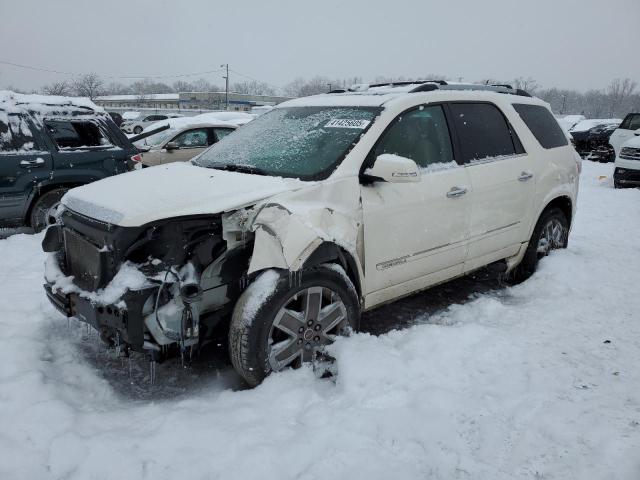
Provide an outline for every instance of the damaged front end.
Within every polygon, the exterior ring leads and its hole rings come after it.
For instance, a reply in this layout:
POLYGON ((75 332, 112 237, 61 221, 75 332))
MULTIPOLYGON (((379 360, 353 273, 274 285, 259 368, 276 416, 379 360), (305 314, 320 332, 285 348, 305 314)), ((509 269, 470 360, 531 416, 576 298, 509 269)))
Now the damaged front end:
POLYGON ((188 355, 216 336, 216 329, 230 314, 232 306, 246 282, 245 276, 249 266, 251 235, 232 231, 223 233, 222 214, 169 219, 138 227, 125 227, 104 223, 65 209, 60 218, 60 223, 49 227, 43 241, 43 249, 48 253, 44 287, 51 304, 68 317, 74 317, 94 327, 106 343, 148 354, 156 361, 173 354, 188 355))

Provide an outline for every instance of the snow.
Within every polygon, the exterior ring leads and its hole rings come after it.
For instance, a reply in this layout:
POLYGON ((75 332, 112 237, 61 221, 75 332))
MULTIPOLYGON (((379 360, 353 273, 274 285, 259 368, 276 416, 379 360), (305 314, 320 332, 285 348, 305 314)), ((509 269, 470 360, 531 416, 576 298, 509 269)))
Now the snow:
POLYGON ((319 379, 310 368, 275 374, 254 390, 236 390, 237 382, 227 367, 221 370, 199 367, 185 370, 168 362, 159 366, 155 386, 146 381, 142 361, 133 365, 133 379, 129 380, 127 367, 99 346, 99 341, 73 320, 69 323, 48 304, 41 287, 45 255, 40 249, 41 235, 16 235, 0 241, 0 423, 0 478, 139 478, 248 479, 257 478, 480 479, 637 480, 640 476, 640 297, 637 293, 639 272, 640 189, 613 190, 611 165, 584 161, 578 210, 568 248, 543 260, 536 275, 521 285, 473 295, 466 303, 452 305, 428 317, 416 312, 412 327, 378 336, 359 334, 338 341, 332 349, 338 374, 334 379, 319 379))
POLYGON ((579 122, 570 129, 571 132, 581 132, 590 130, 592 128, 602 125, 618 125, 623 121, 620 119, 587 119, 579 122))
POLYGON ((95 105, 90 99, 81 97, 52 96, 48 95, 30 94, 21 94, 6 90, 0 90, 0 108, 11 113, 17 113, 22 110, 31 110, 45 114, 51 111, 57 111, 60 109, 52 108, 61 106, 87 108, 99 112, 104 112, 102 108, 95 105))
MULTIPOLYGON (((140 95, 123 94, 125 95, 116 95, 100 96, 96 97, 96 100, 101 101, 123 101, 127 100, 134 101, 140 101, 141 97, 140 95)), ((179 100, 179 94, 175 93, 167 93, 165 94, 146 94, 142 96, 144 100, 179 100)))
POLYGON ((565 116, 561 116, 557 117, 557 120, 562 129, 566 132, 569 132, 575 125, 581 121, 585 120, 585 115, 567 115, 565 116))
POLYGON ((189 163, 176 162, 117 175, 72 189, 62 198, 62 204, 76 212, 96 219, 103 222, 124 226, 140 226, 150 222, 166 218, 166 211, 158 206, 172 205, 172 216, 177 217, 185 215, 212 214, 235 209, 258 201, 276 194, 301 188, 305 183, 298 180, 267 176, 250 175, 236 172, 230 172, 195 166, 189 163), (112 193, 119 192, 117 196, 112 193))
POLYGON ((622 147, 640 148, 640 136, 636 135, 630 138, 630 139, 623 143, 622 147))
POLYGON ((280 279, 280 274, 274 269, 263 271, 247 289, 248 294, 247 301, 244 306, 242 321, 244 325, 248 326, 252 324, 257 313, 261 306, 265 304, 273 295, 280 279))

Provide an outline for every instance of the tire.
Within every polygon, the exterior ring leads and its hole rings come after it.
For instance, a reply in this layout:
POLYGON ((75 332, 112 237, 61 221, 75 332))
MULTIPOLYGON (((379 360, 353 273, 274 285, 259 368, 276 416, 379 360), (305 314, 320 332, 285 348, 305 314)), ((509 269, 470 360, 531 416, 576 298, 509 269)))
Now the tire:
POLYGON ((243 292, 235 306, 229 330, 229 350, 231 361, 235 369, 251 387, 258 386, 271 372, 297 366, 322 356, 322 347, 332 342, 336 335, 346 335, 359 327, 360 311, 358 296, 353 285, 344 272, 330 266, 315 266, 291 277, 288 271, 266 270, 243 292))
POLYGON ((53 215, 55 210, 58 206, 62 197, 67 191, 69 189, 63 188, 59 188, 47 192, 40 196, 35 202, 31 210, 30 217, 30 226, 37 232, 43 231, 46 227, 55 222, 53 215))
POLYGON ((614 178, 614 187, 615 189, 619 189, 622 188, 621 183, 620 185, 619 181, 614 178))
POLYGON ((557 208, 551 208, 543 212, 538 221, 535 227, 523 258, 520 264, 510 273, 509 278, 513 283, 519 283, 529 278, 536 270, 539 260, 545 256, 552 250, 563 248, 567 248, 569 227, 567 218, 563 212, 557 208))
POLYGON ((137 126, 133 129, 133 133, 137 135, 141 133, 142 133, 143 129, 142 127, 138 126, 137 126))

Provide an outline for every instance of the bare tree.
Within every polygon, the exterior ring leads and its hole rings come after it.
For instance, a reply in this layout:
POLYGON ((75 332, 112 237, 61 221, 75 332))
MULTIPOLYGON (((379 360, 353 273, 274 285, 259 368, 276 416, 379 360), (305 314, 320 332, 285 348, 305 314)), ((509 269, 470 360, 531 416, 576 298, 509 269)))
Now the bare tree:
POLYGON ((93 73, 83 75, 73 81, 73 89, 77 96, 87 97, 93 100, 96 97, 102 93, 103 82, 97 74, 93 73))
POLYGON ((514 88, 524 90, 530 93, 534 93, 539 87, 538 82, 534 78, 530 77, 524 78, 526 77, 516 77, 511 83, 514 88))
POLYGON ((607 88, 607 94, 609 106, 609 115, 614 116, 620 105, 624 103, 626 99, 632 95, 638 83, 628 78, 623 79, 617 78, 610 82, 607 88))
POLYGON ((71 94, 71 85, 66 81, 58 81, 45 86, 42 88, 42 92, 47 95, 51 95, 66 96, 71 94))
POLYGON ((270 86, 266 83, 253 80, 243 82, 235 83, 231 86, 231 90, 237 93, 247 94, 252 95, 275 95, 275 89, 270 86))
POLYGON ((122 95, 131 94, 132 92, 131 86, 123 84, 119 82, 111 82, 102 89, 102 93, 106 95, 122 95))
POLYGON ((178 81, 173 82, 172 86, 174 91, 178 93, 181 92, 188 92, 193 90, 193 89, 192 85, 188 82, 182 80, 178 80, 178 81))

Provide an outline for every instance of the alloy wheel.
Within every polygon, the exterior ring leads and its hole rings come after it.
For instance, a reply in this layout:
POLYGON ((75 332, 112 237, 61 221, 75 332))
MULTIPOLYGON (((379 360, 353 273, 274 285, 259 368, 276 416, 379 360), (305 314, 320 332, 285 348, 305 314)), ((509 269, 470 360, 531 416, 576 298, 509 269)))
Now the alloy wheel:
POLYGON ((346 307, 337 293, 328 288, 314 286, 300 291, 289 298, 275 316, 269 335, 268 354, 269 362, 273 371, 280 370, 288 366, 298 367, 302 362, 309 362, 315 360, 324 346, 333 342, 336 336, 348 333, 349 325, 346 307))
POLYGON ((538 242, 537 251, 539 257, 545 256, 552 250, 561 248, 564 246, 566 238, 566 232, 564 227, 560 221, 556 218, 551 218, 543 228, 538 242))

